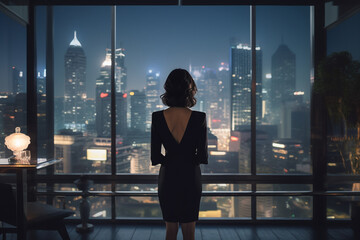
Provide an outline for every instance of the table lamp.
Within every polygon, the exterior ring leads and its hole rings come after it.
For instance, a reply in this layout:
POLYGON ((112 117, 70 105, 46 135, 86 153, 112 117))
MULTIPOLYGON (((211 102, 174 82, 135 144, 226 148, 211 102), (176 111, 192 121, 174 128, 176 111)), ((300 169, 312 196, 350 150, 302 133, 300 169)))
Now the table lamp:
POLYGON ((15 133, 14 133, 10 135, 5 138, 5 145, 6 145, 8 149, 12 150, 16 160, 20 160, 21 158, 21 152, 25 149, 27 148, 30 143, 30 137, 22 133, 20 133, 20 127, 16 127, 15 129, 15 133))

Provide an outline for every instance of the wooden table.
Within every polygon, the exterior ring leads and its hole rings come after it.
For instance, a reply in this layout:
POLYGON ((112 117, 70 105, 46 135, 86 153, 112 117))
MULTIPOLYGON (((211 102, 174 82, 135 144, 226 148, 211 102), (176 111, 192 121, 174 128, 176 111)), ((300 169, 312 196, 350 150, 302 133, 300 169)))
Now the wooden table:
POLYGON ((44 168, 55 164, 62 161, 58 159, 50 159, 50 160, 43 158, 36 159, 32 159, 28 162, 16 163, 9 163, 9 160, 6 158, 0 158, 0 173, 16 173, 16 211, 17 233, 17 240, 24 240, 25 226, 25 222, 24 209, 26 209, 27 195, 27 170, 35 170, 44 168))

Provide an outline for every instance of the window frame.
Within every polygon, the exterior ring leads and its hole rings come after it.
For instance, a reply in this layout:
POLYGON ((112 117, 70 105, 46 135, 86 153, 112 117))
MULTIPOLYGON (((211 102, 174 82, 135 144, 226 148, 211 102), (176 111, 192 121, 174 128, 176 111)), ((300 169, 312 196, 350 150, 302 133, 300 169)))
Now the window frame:
MULTIPOLYGON (((256 126, 255 103, 252 101, 252 125, 251 174, 203 174, 203 183, 247 183, 252 185, 251 191, 243 193, 203 193, 204 196, 234 196, 238 195, 245 196, 251 196, 252 201, 251 212, 252 217, 250 222, 261 222, 256 217, 256 196, 276 196, 280 193, 272 192, 256 193, 256 184, 274 184, 278 183, 307 184, 313 184, 313 192, 298 192, 299 196, 313 196, 313 218, 305 222, 326 222, 326 196, 345 196, 360 195, 353 192, 327 192, 325 184, 360 181, 360 176, 327 176, 326 169, 326 114, 324 104, 318 96, 312 94, 311 113, 311 140, 312 150, 311 154, 313 169, 312 175, 288 175, 288 176, 256 174, 255 144, 256 138, 254 130, 256 126)), ((147 1, 143 0, 133 1, 128 0, 116 1, 112 0, 95 1, 88 4, 80 0, 54 0, 50 2, 45 0, 29 1, 28 9, 29 13, 29 21, 27 25, 27 102, 36 102, 36 50, 35 27, 35 16, 36 6, 46 5, 50 7, 57 5, 176 5, 249 5, 252 13, 251 38, 252 46, 255 46, 256 39, 254 22, 256 5, 295 5, 310 6, 312 13, 311 45, 313 65, 315 69, 319 62, 326 54, 324 20, 324 0, 294 0, 290 1, 278 0, 245 0, 240 2, 233 0, 204 2, 199 0, 189 0, 177 1, 171 0, 163 1, 159 0, 147 1)), ((90 175, 92 180, 96 183, 111 183, 112 192, 91 192, 95 196, 110 196, 112 200, 112 221, 117 220, 115 214, 115 197, 123 194, 115 191, 116 183, 157 183, 157 176, 149 174, 116 174, 115 144, 115 113, 111 119, 112 125, 112 167, 111 174, 90 175)), ((72 183, 82 175, 80 174, 54 175, 54 168, 48 168, 47 175, 38 175, 34 172, 32 176, 36 183, 45 183, 51 188, 57 183, 72 183)), ((37 104, 28 104, 27 113, 28 134, 31 136, 32 142, 29 148, 32 152, 32 157, 37 158, 37 104)), ((112 12, 111 49, 113 63, 115 56, 116 29, 115 22, 115 6, 112 6, 112 12)), ((50 204, 54 196, 74 195, 74 192, 59 192, 49 191, 30 194, 30 199, 35 199, 37 195, 47 195, 50 204)), ((111 99, 112 103, 112 112, 115 112, 115 91, 112 91, 111 99)), ((114 76, 114 65, 111 69, 112 89, 115 89, 114 76)), ((50 43, 47 50, 50 55, 54 48, 50 43)), ((279 195, 287 196, 295 193, 283 193, 279 195)), ((255 90, 253 86, 252 91, 252 99, 255 95, 255 90)), ((47 32, 53 32, 50 24, 47 32)), ((257 76, 252 75, 252 84, 257 76)), ((47 77, 51 77, 51 73, 47 70, 47 77)), ((131 197, 139 193, 129 193, 131 197)), ((263 221, 282 221, 269 219, 263 221)), ((50 67, 52 59, 48 57, 50 67)), ((147 193, 142 193, 141 196, 150 195, 147 193)), ((149 193, 154 197, 157 193, 149 193)), ((230 221, 245 221, 235 219, 230 221)), ((218 219, 213 221, 225 221, 218 219)), ((49 98, 54 96, 49 94, 49 98)), ((153 219, 148 221, 157 221, 153 219)))

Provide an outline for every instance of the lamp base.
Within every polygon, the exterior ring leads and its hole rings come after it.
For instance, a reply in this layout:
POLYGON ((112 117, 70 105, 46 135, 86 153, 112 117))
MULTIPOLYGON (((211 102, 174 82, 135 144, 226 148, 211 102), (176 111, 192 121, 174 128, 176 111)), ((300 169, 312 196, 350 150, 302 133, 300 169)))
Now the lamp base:
POLYGON ((18 163, 19 160, 15 157, 17 156, 12 155, 14 156, 9 157, 8 160, 9 164, 14 164, 18 163))
POLYGON ((94 230, 94 226, 92 224, 88 223, 87 222, 86 226, 82 226, 84 225, 82 224, 77 225, 76 230, 79 233, 85 233, 92 232, 94 230))

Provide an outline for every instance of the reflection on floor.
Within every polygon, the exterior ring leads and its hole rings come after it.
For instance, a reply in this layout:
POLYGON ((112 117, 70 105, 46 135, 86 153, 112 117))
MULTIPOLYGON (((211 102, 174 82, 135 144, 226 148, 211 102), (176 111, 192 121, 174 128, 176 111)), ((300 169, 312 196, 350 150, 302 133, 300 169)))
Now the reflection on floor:
MULTIPOLYGON (((197 224, 195 240, 285 240, 351 240, 360 239, 355 237, 352 229, 348 226, 328 226, 325 230, 321 231, 317 226, 313 227, 309 226, 285 225, 262 224, 258 225, 231 225, 223 224, 219 225, 207 224, 197 224)), ((67 227, 71 240, 113 240, 117 239, 126 240, 160 240, 165 239, 165 226, 157 224, 96 224, 94 231, 89 234, 82 235, 76 232, 75 225, 69 223, 67 227)), ((61 240, 60 235, 55 231, 30 231, 26 240, 61 240)), ((7 234, 6 239, 12 240, 16 240, 16 234, 7 234)), ((181 229, 179 229, 178 240, 182 239, 181 229)))

